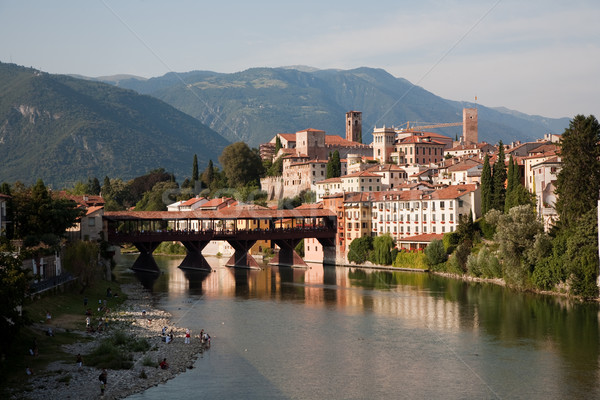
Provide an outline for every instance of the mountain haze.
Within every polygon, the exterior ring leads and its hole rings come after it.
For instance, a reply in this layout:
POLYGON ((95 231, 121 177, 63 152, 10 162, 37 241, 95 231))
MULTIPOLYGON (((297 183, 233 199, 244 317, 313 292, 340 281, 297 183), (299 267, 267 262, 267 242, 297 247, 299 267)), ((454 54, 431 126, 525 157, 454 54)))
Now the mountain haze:
MULTIPOLYGON (((363 67, 351 70, 319 70, 304 66, 277 68, 254 68, 242 72, 227 74, 208 71, 195 71, 183 73, 169 73, 161 77, 146 79, 120 79, 116 85, 159 98, 208 125, 230 141, 244 140, 254 147, 269 140, 277 133, 284 132, 292 133, 307 128, 323 129, 329 134, 345 135, 345 112, 352 110, 361 111, 363 116, 363 141, 370 144, 373 127, 402 126, 408 121, 426 124, 436 123, 461 122, 463 107, 477 107, 479 112, 479 139, 490 143, 532 140, 542 137, 545 132, 562 133, 569 123, 567 118, 556 119, 532 116, 502 108, 490 108, 472 103, 443 99, 404 79, 395 77, 383 70, 363 67)), ((463 134, 461 126, 436 130, 452 137, 463 134)))
POLYGON ((56 187, 72 186, 77 180, 87 181, 88 177, 97 177, 101 180, 105 176, 129 179, 160 167, 176 174, 177 178, 191 175, 193 155, 197 154, 202 167, 211 158, 215 160, 229 142, 199 121, 155 98, 99 82, 84 80, 62 75, 54 75, 10 64, 0 63, 0 158, 0 181, 33 183, 39 178, 56 187))

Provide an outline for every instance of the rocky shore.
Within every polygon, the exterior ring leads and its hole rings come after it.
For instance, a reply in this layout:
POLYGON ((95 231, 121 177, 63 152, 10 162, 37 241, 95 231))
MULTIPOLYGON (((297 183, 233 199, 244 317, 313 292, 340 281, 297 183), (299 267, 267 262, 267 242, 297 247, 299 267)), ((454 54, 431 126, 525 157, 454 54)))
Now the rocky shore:
MULTIPOLYGON (((138 284, 121 285, 121 289, 129 298, 119 309, 107 314, 111 325, 107 332, 94 334, 97 340, 66 345, 64 350, 73 355, 73 361, 69 363, 59 362, 51 363, 45 371, 37 371, 29 378, 33 391, 16 394, 12 398, 43 399, 121 399, 162 383, 193 367, 193 363, 205 349, 199 337, 199 332, 192 332, 191 344, 185 344, 185 327, 174 326, 171 322, 169 313, 155 308, 150 294, 138 284), (99 376, 102 370, 85 365, 85 354, 89 353, 99 344, 100 340, 110 335, 116 330, 120 330, 126 334, 139 338, 144 338, 150 343, 150 351, 133 354, 133 366, 127 370, 107 370, 108 376, 104 397, 101 394, 99 376), (173 343, 164 343, 161 333, 164 326, 175 335, 173 343), (157 368, 158 362, 166 358, 169 365, 168 369, 157 368), (76 363, 77 354, 83 355, 83 365, 81 369, 76 363), (147 366, 149 359, 156 366, 147 366)), ((88 334, 81 331, 82 336, 88 334)))

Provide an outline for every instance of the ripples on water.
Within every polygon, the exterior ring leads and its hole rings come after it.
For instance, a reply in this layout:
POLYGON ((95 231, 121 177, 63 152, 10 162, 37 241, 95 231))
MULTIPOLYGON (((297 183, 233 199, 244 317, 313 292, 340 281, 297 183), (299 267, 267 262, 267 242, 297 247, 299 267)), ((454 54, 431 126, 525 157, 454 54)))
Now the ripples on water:
POLYGON ((267 267, 259 271, 223 267, 222 260, 208 258, 214 272, 185 272, 177 268, 180 258, 155 257, 163 273, 159 276, 135 275, 128 269, 134 259, 125 257, 115 271, 119 280, 139 279, 173 315, 175 322, 196 332, 205 328, 212 336, 212 348, 199 358, 193 369, 164 384, 128 399, 200 398, 205 399, 374 399, 378 398, 455 399, 517 398, 528 399, 583 399, 600 398, 598 304, 573 304, 565 299, 512 292, 496 285, 463 282, 420 273, 373 271, 314 265, 307 269, 267 267))

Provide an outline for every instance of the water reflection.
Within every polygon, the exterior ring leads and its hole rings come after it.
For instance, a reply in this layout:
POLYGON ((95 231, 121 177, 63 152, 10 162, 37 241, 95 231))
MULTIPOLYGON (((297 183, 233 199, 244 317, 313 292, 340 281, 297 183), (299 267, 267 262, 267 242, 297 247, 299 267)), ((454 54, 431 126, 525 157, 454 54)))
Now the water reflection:
MULTIPOLYGON (((466 357, 482 357, 473 361, 493 370, 486 372, 493 376, 496 372, 489 366, 501 361, 504 372, 516 366, 531 380, 551 376, 552 387, 560 397, 600 396, 599 379, 600 332, 599 327, 599 305, 594 303, 578 303, 563 298, 515 292, 497 285, 481 283, 471 283, 420 273, 406 273, 391 271, 373 271, 354 268, 330 267, 311 263, 307 269, 284 267, 265 267, 260 270, 226 268, 219 259, 208 259, 215 271, 207 273, 184 271, 176 267, 181 260, 157 257, 157 263, 163 273, 154 277, 142 276, 142 283, 154 291, 185 296, 202 296, 203 300, 231 298, 242 300, 255 299, 306 305, 311 308, 332 309, 345 315, 388 318, 402 322, 403 326, 434 332, 436 336, 457 335, 474 338, 476 342, 468 344, 465 350, 466 357), (532 352, 546 370, 530 371, 531 366, 520 364, 520 352, 532 352), (491 345, 493 349, 481 350, 482 341, 491 345)), ((389 335, 397 334, 390 330, 389 335)))

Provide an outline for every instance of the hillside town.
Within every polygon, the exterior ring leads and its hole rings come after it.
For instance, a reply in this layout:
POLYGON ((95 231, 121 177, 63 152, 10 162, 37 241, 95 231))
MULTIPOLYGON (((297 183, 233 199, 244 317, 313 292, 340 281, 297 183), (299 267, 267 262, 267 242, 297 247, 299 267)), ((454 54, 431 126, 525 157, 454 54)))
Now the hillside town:
MULTIPOLYGON (((260 157, 271 162, 282 159, 282 175, 261 178, 260 185, 271 204, 307 191, 314 192, 316 203, 310 207, 327 208, 337 214, 336 263, 348 264, 347 253, 352 240, 365 236, 391 235, 398 249, 423 249, 433 240, 441 240, 445 233, 455 231, 463 214, 475 220, 482 216, 481 179, 485 156, 492 167, 498 162, 499 146, 478 141, 478 116, 476 108, 464 108, 462 123, 440 125, 462 125, 463 134, 456 140, 418 127, 375 127, 371 144, 362 143, 362 112, 350 111, 346 113, 345 137, 330 135, 321 130, 311 128, 292 133, 278 133, 268 142, 260 146, 260 157), (340 170, 338 176, 328 178, 328 164, 334 152, 339 156, 340 170)), ((536 210, 543 220, 545 231, 549 230, 557 219, 555 185, 561 162, 558 147, 560 135, 549 134, 533 142, 515 142, 503 146, 504 164, 511 156, 523 186, 535 196, 536 210)), ((99 240, 103 231, 104 198, 92 195, 74 196, 62 191, 57 195, 76 202, 86 213, 77 224, 68 230, 70 239, 99 240)), ((210 199, 200 196, 166 205, 168 211, 216 210, 231 207, 249 207, 230 197, 210 199)), ((308 238, 304 242, 304 260, 321 262, 324 250, 317 240, 308 238)), ((234 251, 227 242, 214 241, 205 250, 206 254, 230 254, 234 251)), ((6 232, 6 202, 9 196, 0 194, 0 227, 6 232)), ((34 274, 39 274, 54 257, 38 259, 42 266, 32 265, 34 274)), ((256 255, 272 245, 268 242, 260 242, 250 250, 256 255)), ((46 270, 56 274, 54 267, 46 270)))
MULTIPOLYGON (((270 141, 260 146, 260 156, 273 162, 282 157, 283 170, 281 176, 261 178, 261 187, 268 195, 268 200, 277 200, 310 190, 315 193, 318 206, 327 208, 337 213, 338 227, 336 242, 338 262, 347 263, 347 252, 352 240, 366 235, 375 236, 390 233, 399 249, 423 249, 434 239, 442 239, 444 233, 455 231, 462 215, 469 215, 474 221, 482 216, 480 183, 484 160, 487 155, 491 166, 498 161, 498 145, 478 141, 478 119, 477 108, 463 109, 463 135, 457 140, 419 128, 376 127, 372 132, 373 141, 369 146, 362 143, 362 113, 357 111, 346 112, 346 138, 315 129, 308 129, 291 134, 279 133, 270 141), (327 178, 327 163, 336 150, 340 157, 340 176, 327 178)), ((554 184, 560 168, 560 157, 557 153, 560 135, 548 134, 533 142, 516 142, 504 145, 504 164, 512 157, 517 168, 520 181, 530 193, 535 194, 536 210, 543 218, 545 230, 549 230, 556 218, 554 184)), ((305 259, 311 261, 322 260, 322 249, 317 240, 309 239, 305 241, 305 259)))

